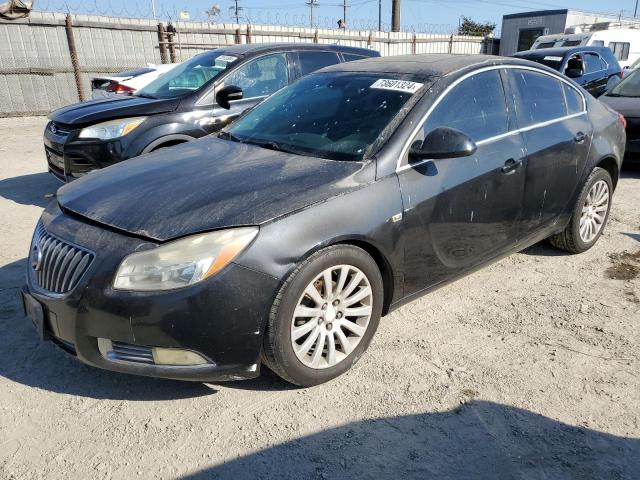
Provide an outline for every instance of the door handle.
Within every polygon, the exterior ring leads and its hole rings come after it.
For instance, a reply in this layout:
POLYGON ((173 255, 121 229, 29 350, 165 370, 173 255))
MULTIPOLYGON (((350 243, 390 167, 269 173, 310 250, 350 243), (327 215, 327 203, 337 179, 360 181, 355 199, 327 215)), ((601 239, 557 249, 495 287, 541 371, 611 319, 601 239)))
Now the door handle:
POLYGON ((585 133, 581 132, 578 132, 574 137, 574 141, 578 143, 583 143, 586 137, 585 133))
POLYGON ((504 165, 501 169, 502 172, 508 175, 514 173, 522 164, 522 160, 516 160, 512 158, 511 158, 506 161, 504 165))

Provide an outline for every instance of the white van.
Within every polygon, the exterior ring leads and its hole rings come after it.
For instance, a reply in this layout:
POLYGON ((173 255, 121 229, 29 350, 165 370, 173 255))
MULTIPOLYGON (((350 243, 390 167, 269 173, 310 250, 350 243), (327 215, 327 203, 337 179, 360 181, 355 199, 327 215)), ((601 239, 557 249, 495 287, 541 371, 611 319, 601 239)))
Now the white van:
POLYGON ((640 29, 634 28, 625 28, 593 29, 583 32, 581 27, 570 27, 562 34, 554 34, 539 36, 532 45, 531 50, 557 47, 580 46, 605 46, 610 48, 618 60, 621 67, 627 67, 640 58, 640 29))

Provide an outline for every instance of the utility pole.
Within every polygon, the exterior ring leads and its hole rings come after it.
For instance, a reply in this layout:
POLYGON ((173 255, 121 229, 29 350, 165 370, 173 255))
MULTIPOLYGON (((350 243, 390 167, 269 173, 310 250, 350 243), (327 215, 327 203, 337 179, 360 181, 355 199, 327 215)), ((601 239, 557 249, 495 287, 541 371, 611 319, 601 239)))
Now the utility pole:
POLYGON ((636 0, 634 12, 634 19, 637 15, 638 5, 638 0, 636 0))
POLYGON ((378 0, 378 31, 381 32, 382 30, 382 24, 381 20, 382 14, 382 0, 378 0))
POLYGON ((399 32, 400 30, 400 0, 392 0, 392 32, 399 32))
POLYGON ((239 13, 242 9, 243 11, 243 7, 239 6, 239 0, 234 0, 235 6, 236 7, 230 7, 231 10, 234 10, 234 14, 236 22, 236 24, 239 24, 239 13))
POLYGON ((343 0, 343 20, 345 28, 347 28, 347 0, 343 0))
POLYGON ((151 0, 151 6, 153 18, 155 20, 157 19, 156 6, 155 0, 151 0))
POLYGON ((313 18, 313 11, 315 7, 319 6, 318 4, 318 0, 308 0, 306 4, 307 5, 309 6, 310 10, 310 25, 312 29, 314 25, 313 18))

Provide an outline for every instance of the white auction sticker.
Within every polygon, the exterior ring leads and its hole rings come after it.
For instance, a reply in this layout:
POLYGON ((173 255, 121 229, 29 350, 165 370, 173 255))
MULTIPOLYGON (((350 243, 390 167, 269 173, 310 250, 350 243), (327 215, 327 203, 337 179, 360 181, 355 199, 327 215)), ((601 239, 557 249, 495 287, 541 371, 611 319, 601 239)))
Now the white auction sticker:
POLYGON ((546 56, 542 59, 546 60, 551 61, 562 61, 562 57, 556 56, 546 56))
POLYGON ((369 88, 376 89, 383 89, 390 90, 399 91, 412 94, 419 90, 424 84, 416 82, 402 80, 388 79, 377 79, 369 88))
POLYGON ((228 63, 235 62, 233 61, 237 60, 237 57, 226 55, 222 55, 218 57, 217 56, 216 61, 218 61, 228 63))

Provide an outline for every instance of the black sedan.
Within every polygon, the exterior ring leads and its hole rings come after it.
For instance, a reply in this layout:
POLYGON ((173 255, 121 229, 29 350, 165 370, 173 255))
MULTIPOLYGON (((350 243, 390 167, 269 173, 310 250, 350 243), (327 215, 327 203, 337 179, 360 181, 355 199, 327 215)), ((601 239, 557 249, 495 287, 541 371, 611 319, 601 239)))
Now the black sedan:
POLYGON ((619 116, 552 69, 521 60, 486 56, 427 55, 371 59, 333 66, 306 77, 270 97, 219 134, 98 171, 59 189, 57 200, 44 211, 33 238, 24 297, 26 311, 41 333, 88 364, 120 372, 201 381, 255 377, 263 364, 296 385, 312 385, 327 381, 350 369, 369 345, 382 315, 477 268, 544 239, 569 252, 584 252, 596 243, 606 223, 624 149, 625 135, 619 116))
POLYGON ((627 138, 625 162, 631 162, 635 164, 640 164, 640 70, 635 70, 630 74, 620 83, 598 99, 624 116, 625 120, 627 138))
POLYGON ((378 51, 338 45, 303 44, 245 44, 228 46, 199 54, 175 67, 134 94, 79 103, 52 112, 44 133, 44 145, 49 171, 59 179, 66 182, 80 177, 93 170, 105 167, 139 155, 193 140, 219 130, 245 110, 252 107, 264 98, 298 78, 326 66, 379 55, 378 51), (216 102, 216 95, 228 86, 240 87, 228 108, 216 102))

